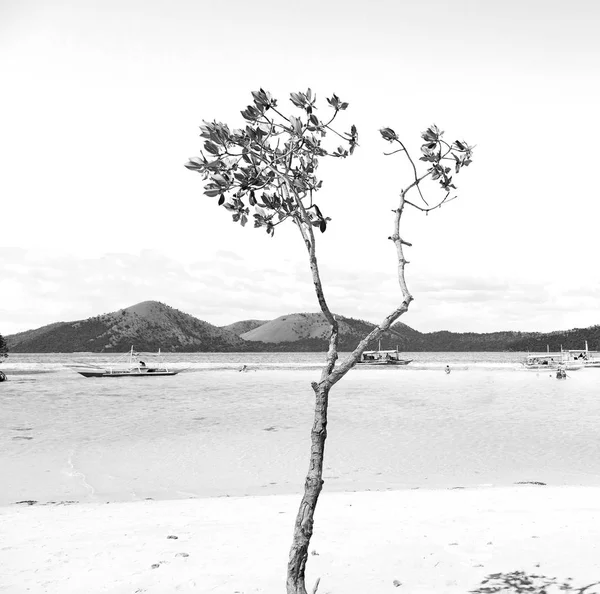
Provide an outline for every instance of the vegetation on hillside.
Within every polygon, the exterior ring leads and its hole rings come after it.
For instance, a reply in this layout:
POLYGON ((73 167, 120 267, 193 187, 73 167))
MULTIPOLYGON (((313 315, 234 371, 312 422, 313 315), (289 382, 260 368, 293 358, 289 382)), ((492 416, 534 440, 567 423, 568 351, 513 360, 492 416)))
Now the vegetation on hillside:
POLYGON ((37 330, 17 334, 8 338, 13 352, 125 352, 133 346, 138 350, 149 351, 159 350, 177 352, 230 352, 244 349, 245 342, 232 332, 224 330, 163 304, 156 302, 146 302, 146 311, 138 313, 135 306, 125 309, 75 322, 54 324, 37 330))
POLYGON ((226 330, 232 332, 238 336, 253 330, 256 328, 261 326, 268 322, 268 320, 262 320, 251 319, 247 320, 239 321, 228 325, 219 327, 223 330, 226 330))
POLYGON ((596 325, 585 328, 577 328, 564 331, 556 331, 548 333, 531 333, 525 334, 520 338, 512 342, 508 350, 523 351, 528 350, 534 352, 545 351, 548 346, 551 351, 557 351, 561 349, 584 349, 586 340, 590 350, 595 350, 600 351, 600 325, 596 325))
POLYGON ((3 336, 0 333, 0 359, 2 359, 8 357, 8 346, 3 336))

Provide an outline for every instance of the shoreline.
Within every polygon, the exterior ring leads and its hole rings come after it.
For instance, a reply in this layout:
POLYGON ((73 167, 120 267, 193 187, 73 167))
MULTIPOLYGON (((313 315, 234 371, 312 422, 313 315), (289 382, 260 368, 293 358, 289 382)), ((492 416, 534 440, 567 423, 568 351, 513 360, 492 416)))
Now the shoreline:
MULTIPOLYGON (((163 502, 173 502, 193 500, 236 499, 275 497, 300 497, 304 488, 300 481, 296 484, 265 484, 260 486, 232 487, 215 486, 212 490, 204 489, 199 491, 161 488, 125 491, 118 492, 100 491, 88 483, 86 475, 80 472, 75 472, 78 488, 56 488, 52 491, 31 487, 29 496, 24 490, 20 497, 13 500, 0 496, 0 511, 22 507, 47 507, 71 505, 113 505, 148 501, 163 502)), ((528 487, 535 487, 547 489, 582 488, 587 489, 600 488, 600 482, 595 475, 587 481, 582 481, 578 473, 573 473, 579 480, 569 480, 560 473, 555 476, 549 475, 540 476, 534 480, 514 480, 508 477, 496 477, 488 482, 477 482, 468 479, 451 481, 443 478, 422 483, 406 483, 383 481, 377 484, 361 482, 360 480, 338 482, 329 477, 325 479, 323 492, 331 495, 363 493, 418 492, 433 492, 495 490, 528 487)))
MULTIPOLYGON (((573 578, 573 585, 580 587, 600 580, 597 560, 600 555, 600 487, 519 485, 510 487, 387 491, 323 492, 317 508, 307 570, 307 590, 320 578, 319 593, 390 592, 397 581, 405 592, 464 593, 474 589, 490 573, 520 570, 562 579, 573 578)), ((285 571, 295 515, 301 494, 277 495, 62 505, 9 506, 0 508, 3 529, 0 538, 0 591, 41 593, 115 593, 210 592, 216 594, 284 591, 285 571)))
MULTIPOLYGON (((95 494, 90 498, 77 498, 77 494, 72 492, 60 492, 37 499, 27 499, 11 501, 0 501, 0 510, 17 506, 94 505, 122 504, 149 501, 169 501, 202 500, 228 498, 241 499, 259 497, 292 497, 303 493, 303 484, 282 487, 264 485, 265 491, 253 487, 245 489, 238 488, 227 492, 216 488, 214 492, 206 491, 200 493, 177 491, 170 492, 160 491, 141 495, 134 493, 111 493, 95 494)), ((505 481, 480 483, 439 481, 428 484, 419 485, 398 483, 368 487, 358 482, 354 488, 347 483, 337 484, 330 479, 325 481, 323 491, 330 494, 351 493, 379 493, 416 491, 429 492, 464 490, 506 489, 532 486, 548 488, 600 488, 600 481, 582 482, 549 483, 539 480, 505 481)), ((82 491, 79 495, 85 495, 82 491)))

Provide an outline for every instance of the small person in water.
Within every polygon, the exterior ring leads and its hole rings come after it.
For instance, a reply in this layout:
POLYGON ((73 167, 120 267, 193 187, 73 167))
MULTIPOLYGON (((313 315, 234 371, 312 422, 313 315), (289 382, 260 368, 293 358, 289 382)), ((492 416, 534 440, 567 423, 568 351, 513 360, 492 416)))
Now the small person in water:
POLYGON ((448 374, 452 373, 451 372, 451 370, 448 364, 445 369, 445 373, 448 374))
POLYGON ((247 365, 244 364, 239 370, 239 372, 246 372, 247 370, 247 365))

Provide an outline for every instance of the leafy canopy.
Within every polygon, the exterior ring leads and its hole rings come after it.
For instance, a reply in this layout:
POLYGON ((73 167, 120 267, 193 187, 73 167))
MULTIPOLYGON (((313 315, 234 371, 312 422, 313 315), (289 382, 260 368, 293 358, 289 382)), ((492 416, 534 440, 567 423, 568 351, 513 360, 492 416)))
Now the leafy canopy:
POLYGON ((298 111, 296 115, 285 115, 279 110, 277 100, 263 89, 252 93, 253 103, 241 112, 246 124, 244 128, 231 130, 227 125, 219 122, 202 122, 201 137, 205 139, 204 150, 199 157, 191 158, 185 166, 189 169, 201 173, 206 181, 204 193, 210 197, 218 197, 218 204, 231 212, 233 220, 244 226, 252 216, 255 227, 263 227, 272 236, 276 226, 290 218, 297 224, 308 223, 325 231, 330 218, 324 216, 314 199, 316 193, 323 185, 316 175, 320 159, 325 157, 344 158, 353 153, 358 141, 356 126, 352 125, 349 132, 339 133, 331 126, 339 113, 347 109, 348 104, 334 94, 326 100, 330 110, 328 117, 321 117, 316 105, 317 99, 310 88, 305 92, 290 93, 290 101, 298 111), (337 136, 343 144, 333 147, 326 147, 323 142, 328 134, 337 136))
POLYGON ((464 141, 456 140, 450 144, 443 138, 444 134, 436 125, 432 125, 420 135, 424 142, 421 147, 421 156, 419 160, 430 164, 425 174, 419 176, 416 167, 404 145, 394 130, 388 127, 380 130, 383 139, 392 143, 399 144, 401 148, 393 152, 405 152, 413 167, 414 181, 406 190, 416 186, 423 201, 428 204, 421 192, 419 185, 426 177, 438 181, 441 188, 447 193, 439 205, 448 200, 451 191, 456 189, 451 174, 452 168, 448 163, 452 164, 456 175, 460 172, 461 168, 471 164, 473 148, 464 141))

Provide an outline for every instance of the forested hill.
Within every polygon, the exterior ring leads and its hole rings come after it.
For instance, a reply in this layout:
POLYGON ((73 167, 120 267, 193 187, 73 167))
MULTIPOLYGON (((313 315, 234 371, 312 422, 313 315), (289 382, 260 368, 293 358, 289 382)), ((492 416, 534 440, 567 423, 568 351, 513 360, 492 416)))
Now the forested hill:
POLYGON ((545 352, 549 346, 550 351, 558 351, 562 349, 584 349, 586 339, 590 350, 600 350, 600 326, 547 333, 507 332, 481 333, 456 333, 445 331, 432 332, 410 337, 407 350, 412 351, 463 352, 467 351, 478 352, 508 351, 517 352, 545 352))
POLYGON ((563 331, 558 331, 547 333, 531 333, 514 342, 511 350, 529 351, 545 351, 548 345, 551 351, 557 351, 561 349, 583 349, 587 340, 589 350, 600 351, 600 324, 585 328, 579 328, 563 331))
POLYGON ((468 333, 457 333, 446 331, 436 331, 438 332, 425 333, 413 336, 409 342, 412 351, 436 351, 441 352, 464 351, 483 352, 526 350, 514 347, 516 343, 526 339, 529 334, 520 332, 468 333))
POLYGON ((146 301, 125 309, 74 322, 63 322, 49 325, 35 330, 24 332, 6 337, 10 352, 127 352, 132 346, 141 351, 158 351, 199 352, 228 352, 242 350, 246 343, 233 332, 215 326, 156 301, 146 301))

